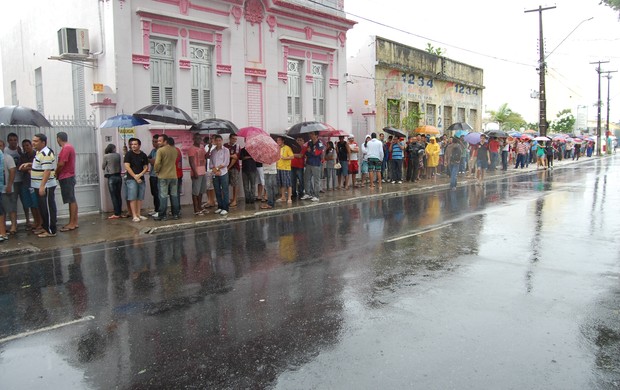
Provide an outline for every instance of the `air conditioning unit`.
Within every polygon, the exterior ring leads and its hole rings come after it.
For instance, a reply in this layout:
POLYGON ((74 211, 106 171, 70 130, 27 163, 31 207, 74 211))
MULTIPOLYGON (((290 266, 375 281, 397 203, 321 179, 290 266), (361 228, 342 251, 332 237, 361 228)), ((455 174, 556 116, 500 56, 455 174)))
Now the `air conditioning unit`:
POLYGON ((58 30, 59 55, 68 54, 88 55, 90 51, 88 29, 70 28, 62 28, 58 30))

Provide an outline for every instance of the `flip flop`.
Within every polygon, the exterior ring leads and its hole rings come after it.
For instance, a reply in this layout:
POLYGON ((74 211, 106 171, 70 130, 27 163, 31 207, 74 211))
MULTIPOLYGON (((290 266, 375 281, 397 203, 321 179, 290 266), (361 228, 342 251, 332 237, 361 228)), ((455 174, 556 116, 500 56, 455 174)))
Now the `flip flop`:
POLYGON ((66 232, 74 230, 78 228, 77 226, 72 228, 66 227, 67 226, 60 228, 59 231, 64 232, 66 232))
POLYGON ((261 204, 260 209, 272 209, 272 206, 266 205, 262 205, 261 204))
POLYGON ((39 238, 43 238, 54 237, 57 235, 55 234, 50 233, 46 231, 45 232, 37 235, 39 238))

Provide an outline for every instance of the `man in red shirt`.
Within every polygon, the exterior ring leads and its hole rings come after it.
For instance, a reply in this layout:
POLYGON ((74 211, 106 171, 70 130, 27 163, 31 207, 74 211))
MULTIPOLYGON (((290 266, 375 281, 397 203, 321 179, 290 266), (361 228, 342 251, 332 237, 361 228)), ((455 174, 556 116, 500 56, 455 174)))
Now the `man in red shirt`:
POLYGON ((496 170, 496 166, 499 160, 500 141, 496 138, 498 137, 492 137, 489 142, 488 145, 489 150, 491 157, 491 162, 489 167, 489 171, 494 171, 496 170))
POLYGON ((57 135, 57 142, 61 148, 58 158, 56 170, 56 176, 59 182, 61 189, 61 193, 64 204, 69 204, 69 210, 70 218, 68 224, 59 229, 62 232, 74 230, 79 227, 78 222, 78 206, 76 201, 75 192, 76 179, 75 178, 75 163, 76 155, 74 147, 68 143, 68 136, 66 132, 59 132, 57 135))
POLYGON ((292 199, 301 198, 304 194, 304 174, 305 158, 304 158, 306 150, 304 150, 305 144, 305 140, 301 137, 297 137, 296 142, 300 149, 299 153, 294 153, 294 158, 291 163, 292 170, 291 174, 292 184, 292 199))
POLYGON ((191 171, 190 175, 192 183, 192 198, 194 209, 194 215, 202 215, 207 213, 201 209, 202 200, 202 196, 206 191, 206 153, 205 149, 201 147, 201 135, 197 133, 193 135, 193 145, 188 150, 188 159, 191 171))

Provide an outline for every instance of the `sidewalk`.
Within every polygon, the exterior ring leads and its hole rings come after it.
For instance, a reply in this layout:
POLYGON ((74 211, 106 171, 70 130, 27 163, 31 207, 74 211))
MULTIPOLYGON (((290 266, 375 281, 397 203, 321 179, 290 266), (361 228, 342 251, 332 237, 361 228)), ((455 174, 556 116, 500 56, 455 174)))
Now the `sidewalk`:
MULTIPOLYGON (((215 225, 264 216, 281 214, 301 208, 314 208, 354 202, 363 199, 376 199, 449 189, 449 175, 441 175, 434 179, 426 179, 416 183, 390 184, 384 183, 382 190, 365 188, 358 188, 351 190, 328 191, 322 194, 318 203, 307 200, 294 200, 292 204, 277 203, 274 209, 260 210, 260 202, 247 205, 241 200, 236 208, 231 208, 230 213, 224 217, 213 213, 213 208, 208 209, 209 213, 203 216, 194 216, 192 205, 182 206, 182 218, 178 220, 156 221, 151 219, 137 223, 128 218, 115 220, 108 220, 109 213, 101 214, 79 215, 79 229, 68 232, 58 232, 57 236, 52 238, 39 238, 35 235, 24 230, 24 226, 20 224, 18 233, 7 241, 0 243, 0 258, 11 256, 86 245, 128 239, 142 235, 159 233, 215 225)), ((485 182, 536 171, 536 164, 530 164, 529 168, 519 169, 510 168, 505 172, 499 171, 485 173, 485 182)), ((574 161, 570 160, 554 161, 554 171, 568 166, 593 161, 596 157, 574 161)), ((475 183, 475 179, 459 175, 458 186, 467 186, 475 183)), ((59 228, 67 222, 67 218, 60 218, 58 223, 59 228)))

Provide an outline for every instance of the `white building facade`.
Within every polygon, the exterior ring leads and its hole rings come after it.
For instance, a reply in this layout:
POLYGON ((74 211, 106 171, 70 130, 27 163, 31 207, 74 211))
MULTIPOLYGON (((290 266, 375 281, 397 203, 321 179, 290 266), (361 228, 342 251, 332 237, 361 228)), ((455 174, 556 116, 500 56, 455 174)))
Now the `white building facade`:
MULTIPOLYGON (((92 119, 98 151, 102 151, 108 143, 117 144, 119 151, 125 139, 133 135, 141 139, 144 152, 149 153, 151 134, 164 132, 175 138, 177 146, 184 150, 191 144, 191 135, 185 126, 153 124, 124 131, 124 137, 115 129, 99 129, 98 125, 106 119, 120 113, 130 114, 149 104, 162 103, 175 105, 190 114, 196 122, 211 117, 229 119, 239 127, 256 126, 271 132, 283 132, 291 125, 304 120, 318 120, 339 128, 350 128, 346 102, 346 33, 355 23, 345 18, 343 0, 325 0, 313 2, 297 0, 66 0, 60 2, 36 1, 20 6, 23 16, 2 40, 3 73, 5 102, 37 108, 47 116, 71 116, 77 119, 92 119), (88 30, 86 39, 78 30, 78 53, 59 53, 58 30, 65 27, 88 30)), ((111 210, 106 186, 100 184, 101 210, 111 210)), ((185 193, 190 194, 189 175, 186 171, 185 193)), ((182 203, 192 203, 187 195, 182 203)))

